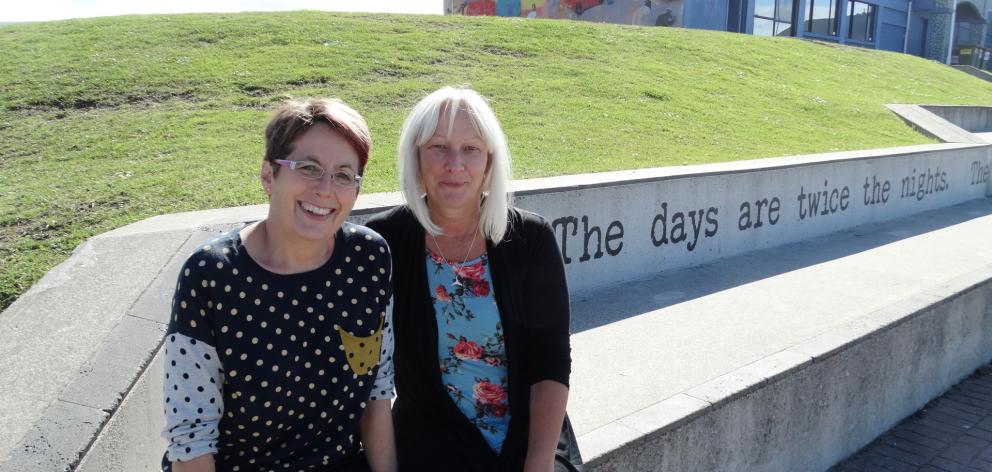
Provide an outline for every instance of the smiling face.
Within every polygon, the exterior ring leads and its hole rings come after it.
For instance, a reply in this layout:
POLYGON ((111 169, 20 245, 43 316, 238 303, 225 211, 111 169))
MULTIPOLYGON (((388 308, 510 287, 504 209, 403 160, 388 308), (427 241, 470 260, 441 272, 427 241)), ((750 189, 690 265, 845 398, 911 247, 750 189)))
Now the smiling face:
POLYGON ((335 131, 327 124, 318 122, 301 134, 292 144, 292 151, 285 159, 316 162, 325 169, 325 175, 319 180, 306 179, 300 172, 284 166, 274 173, 274 165, 267 161, 263 162, 261 177, 264 186, 270 194, 270 207, 267 220, 271 230, 286 237, 324 243, 340 228, 352 209, 357 198, 358 188, 343 188, 332 183, 331 176, 337 170, 348 169, 357 174, 359 170, 359 155, 341 134, 335 131))
POLYGON ((489 164, 489 154, 484 141, 477 131, 467 112, 459 109, 449 130, 449 111, 442 112, 439 117, 437 127, 432 137, 419 148, 420 178, 422 186, 427 195, 428 206, 434 211, 453 212, 465 212, 467 217, 479 212, 480 199, 489 164))

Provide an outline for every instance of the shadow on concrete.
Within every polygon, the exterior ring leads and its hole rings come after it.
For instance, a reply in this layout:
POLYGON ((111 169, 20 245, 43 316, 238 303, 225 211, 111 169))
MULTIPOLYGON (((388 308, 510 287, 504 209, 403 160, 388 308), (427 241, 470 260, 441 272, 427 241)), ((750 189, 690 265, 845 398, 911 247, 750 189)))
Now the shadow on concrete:
POLYGON ((933 231, 963 223, 976 218, 992 215, 992 198, 984 198, 949 207, 929 211, 885 222, 868 224, 808 240, 756 251, 699 266, 671 271, 664 271, 647 279, 627 282, 572 296, 571 330, 573 334, 603 326, 618 321, 685 302, 724 290, 855 254, 933 231))

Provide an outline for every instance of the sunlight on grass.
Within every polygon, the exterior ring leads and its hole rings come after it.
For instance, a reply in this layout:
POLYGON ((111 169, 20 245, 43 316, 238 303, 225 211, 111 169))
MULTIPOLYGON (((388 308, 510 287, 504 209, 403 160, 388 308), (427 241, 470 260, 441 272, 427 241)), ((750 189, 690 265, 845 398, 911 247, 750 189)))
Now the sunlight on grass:
POLYGON ((990 104, 992 85, 939 64, 911 56, 804 41, 695 30, 636 27, 547 20, 295 12, 137 16, 14 25, 0 27, 0 205, 0 308, 6 306, 87 237, 157 214, 264 202, 256 177, 262 150, 261 133, 271 107, 289 97, 336 96, 346 100, 368 118, 375 141, 363 192, 395 190, 394 150, 401 121, 414 102, 442 84, 469 84, 491 99, 509 138, 517 178, 757 158, 784 155, 929 143, 882 107, 889 103, 990 104))

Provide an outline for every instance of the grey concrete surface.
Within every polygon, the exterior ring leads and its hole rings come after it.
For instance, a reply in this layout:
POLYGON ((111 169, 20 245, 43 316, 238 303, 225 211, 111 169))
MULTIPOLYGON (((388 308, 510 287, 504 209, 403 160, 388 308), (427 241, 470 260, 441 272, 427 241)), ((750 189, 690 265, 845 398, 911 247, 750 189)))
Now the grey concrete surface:
POLYGON ((0 325, 0 399, 0 417, 4 418, 4 426, 0 431, 0 464, 4 461, 21 439, 37 422, 45 410, 59 399, 59 394, 71 383, 87 370, 87 362, 104 347, 104 341, 123 320, 128 309, 160 271, 162 267, 188 237, 188 231, 114 238, 94 238, 83 244, 67 262, 51 271, 36 285, 3 312, 3 321, 0 325))
MULTIPOLYGON (((773 391, 783 372, 807 373, 819 358, 846 351, 851 340, 886 327, 877 313, 888 313, 887 324, 908 316, 896 302, 959 276, 988 269, 991 200, 980 199, 967 204, 846 231, 831 236, 754 252, 713 263, 599 289, 574 291, 573 384, 570 413, 587 456, 605 467, 636 444, 653 445, 659 428, 689 431, 712 418, 713 411, 737 412, 737 400, 773 391), (799 345, 824 351, 819 354, 797 351, 799 345)), ((193 247, 218 232, 264 216, 264 205, 159 216, 92 238, 0 316, 0 412, 6 423, 0 434, 0 470, 64 470, 77 464, 90 470, 137 470, 154 467, 160 457, 161 393, 156 366, 144 367, 158 348, 178 267, 193 247), (52 427, 67 434, 48 434, 52 427)), ((791 172, 838 162, 870 172, 875 162, 899 157, 926 164, 932 158, 989 163, 988 145, 946 144, 919 147, 771 159, 743 163, 588 175, 517 182, 521 204, 549 216, 540 197, 572 201, 578 191, 661 182, 666 192, 699 176, 728 179, 738 173, 791 172)), ((372 213, 400 201, 395 194, 362 195, 352 218, 359 223, 372 213)), ((938 195, 897 210, 906 214, 960 202, 938 195)), ((827 220, 806 235, 835 231, 851 221, 827 220)), ((873 210, 854 221, 885 219, 885 215, 873 210)), ((619 282, 630 280, 623 272, 600 271, 619 282)), ((768 246, 776 242, 763 235, 746 243, 768 246)), ((654 269, 673 266, 670 256, 655 260, 654 269)), ((953 178, 966 179, 966 171, 957 169, 953 178)), ((693 198, 706 196, 698 191, 685 193, 693 198)), ((944 383, 955 374, 934 377, 944 383)), ((671 454, 687 454, 680 445, 671 454)), ((818 387, 800 383, 796 389, 818 387)), ((583 198, 602 199, 601 193, 583 198)))
POLYGON ((951 67, 966 73, 980 79, 988 81, 992 81, 992 73, 976 68, 972 66, 964 65, 952 65, 951 67))
POLYGON ((992 363, 979 369, 972 375, 882 435, 870 444, 831 469, 830 472, 868 472, 876 470, 894 470, 910 472, 944 472, 948 471, 985 472, 992 470, 992 363))
POLYGON ((109 472, 113 471, 140 472, 160 471, 160 460, 167 444, 156 432, 164 427, 163 400, 163 362, 161 353, 154 357, 118 409, 103 428, 75 470, 77 472, 109 472))
POLYGON ((7 460, 0 462, 0 472, 57 471, 71 470, 97 434, 100 426, 109 417, 109 412, 58 400, 46 409, 43 417, 34 423, 16 446, 9 452, 7 460))
MULTIPOLYGON (((949 307, 962 302, 943 302, 992 277, 992 247, 982 243, 992 231, 992 200, 980 200, 963 205, 751 254, 702 267, 665 273, 655 278, 576 296, 573 300, 573 377, 569 411, 591 470, 823 470, 873 438, 877 428, 906 415, 965 373, 955 362, 938 363, 926 356, 909 363, 921 348, 965 351, 992 344, 992 339, 970 339, 961 331, 992 334, 992 314, 979 326, 942 314, 930 316, 930 323, 904 332, 893 329, 922 309, 936 304, 949 307), (864 340, 879 338, 879 330, 888 330, 895 346, 865 347, 864 340), (940 327, 939 319, 959 327, 953 337, 940 327), (775 455, 798 437, 799 450, 775 455), (702 460, 701 451, 726 450, 702 460), (859 404, 868 405, 879 413, 858 411, 859 404), (762 451, 750 458, 747 451, 762 451), (876 389, 888 384, 892 391, 876 389)), ((162 425, 160 366, 149 367, 91 447, 79 470, 154 470, 164 443, 156 435, 162 425)), ((973 308, 950 310, 956 313, 971 312, 991 302, 972 299, 973 308)))
MULTIPOLYGON (((921 105, 924 109, 971 133, 977 133, 992 132, 992 106, 967 106, 945 105, 921 105)), ((992 80, 992 74, 984 73, 986 80, 992 80)))
POLYGON ((629 317, 573 334, 573 378, 569 412, 591 470, 758 470, 823 470, 852 453, 992 357, 992 200, 983 200, 954 208, 855 230, 643 281, 654 289, 618 287, 611 293, 592 294, 575 304, 579 319, 607 306, 633 304, 629 317), (646 310, 645 294, 653 291, 661 296, 656 310, 646 310), (692 287, 714 282, 716 291, 692 287), (655 395, 630 395, 647 390, 655 395))
POLYGON ((979 143, 984 141, 974 136, 966 129, 932 112, 928 106, 905 104, 889 104, 885 106, 895 113, 914 128, 927 135, 944 142, 953 143, 979 143))

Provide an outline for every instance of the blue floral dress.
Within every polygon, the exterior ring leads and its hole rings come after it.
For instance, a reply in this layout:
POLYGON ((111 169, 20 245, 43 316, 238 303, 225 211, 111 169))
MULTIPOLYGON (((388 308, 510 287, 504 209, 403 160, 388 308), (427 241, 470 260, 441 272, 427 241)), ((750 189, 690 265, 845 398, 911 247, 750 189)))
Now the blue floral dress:
POLYGON ((493 450, 499 454, 508 429, 510 414, 507 393, 507 372, 504 336, 498 311, 493 294, 487 255, 459 264, 449 264, 428 250, 426 257, 428 279, 438 327, 438 354, 443 382, 449 395, 468 420, 477 427, 493 450))

